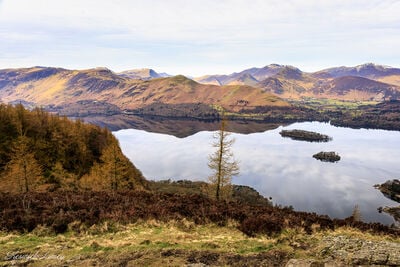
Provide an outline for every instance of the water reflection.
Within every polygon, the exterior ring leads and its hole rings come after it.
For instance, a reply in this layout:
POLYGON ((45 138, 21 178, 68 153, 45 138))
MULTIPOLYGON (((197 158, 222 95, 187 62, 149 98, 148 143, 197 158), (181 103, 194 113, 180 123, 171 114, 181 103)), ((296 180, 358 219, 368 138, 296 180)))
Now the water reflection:
MULTIPOLYGON (((381 183, 388 179, 398 177, 400 172, 399 157, 400 132, 343 128, 335 127, 325 123, 306 122, 293 124, 283 129, 299 129, 319 132, 333 137, 333 141, 326 143, 311 143, 282 138, 279 134, 282 127, 260 133, 245 134, 232 134, 237 139, 232 151, 240 162, 241 174, 233 179, 234 183, 252 186, 265 196, 271 196, 276 204, 291 205, 297 210, 311 211, 341 218, 350 216, 355 204, 359 205, 364 221, 377 221, 389 224, 393 222, 392 217, 376 212, 379 206, 394 206, 398 204, 386 198, 377 190, 373 188, 374 184, 381 183), (337 151, 342 159, 336 163, 327 163, 316 160, 311 156, 320 151, 337 151)), ((145 131, 129 129, 115 132, 124 152, 144 174, 149 179, 173 179, 205 180, 210 173, 207 167, 207 157, 212 151, 212 132, 202 132, 180 139, 170 135, 151 133, 145 131)))
MULTIPOLYGON (((150 132, 172 135, 182 138, 187 137, 201 131, 213 131, 218 130, 220 126, 220 122, 216 121, 203 121, 191 119, 176 119, 164 117, 141 116, 127 115, 114 115, 110 116, 97 116, 85 117, 85 121, 94 124, 102 126, 115 131, 123 129, 134 129, 143 130, 150 132)), ((244 121, 239 120, 235 121, 230 121, 227 131, 246 134, 265 131, 278 128, 281 124, 252 121, 244 121)))

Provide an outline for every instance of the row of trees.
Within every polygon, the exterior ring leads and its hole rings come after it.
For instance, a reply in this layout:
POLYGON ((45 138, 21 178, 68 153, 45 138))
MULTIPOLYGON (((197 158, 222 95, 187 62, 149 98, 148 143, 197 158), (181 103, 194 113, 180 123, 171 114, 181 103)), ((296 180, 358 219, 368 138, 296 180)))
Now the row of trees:
POLYGON ((82 188, 104 190, 104 189, 143 188, 145 180, 140 172, 122 153, 117 140, 109 130, 92 125, 86 124, 80 121, 72 121, 66 118, 50 114, 40 109, 29 111, 21 105, 15 106, 0 104, 0 190, 12 192, 26 192, 34 190, 50 190, 58 188, 78 189, 82 188))

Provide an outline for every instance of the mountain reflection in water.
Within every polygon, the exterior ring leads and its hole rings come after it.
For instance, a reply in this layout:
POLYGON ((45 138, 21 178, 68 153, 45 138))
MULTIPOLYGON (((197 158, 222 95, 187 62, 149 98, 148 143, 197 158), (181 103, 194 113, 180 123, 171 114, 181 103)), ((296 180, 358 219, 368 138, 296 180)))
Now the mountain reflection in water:
MULTIPOLYGON (((164 117, 156 117, 148 116, 146 117, 130 115, 114 115, 112 116, 97 116, 85 117, 85 122, 89 122, 98 125, 106 127, 113 131, 124 129, 133 129, 144 130, 148 132, 167 134, 182 138, 190 136, 198 132, 205 131, 215 131, 219 129, 220 125, 220 121, 203 121, 191 119, 175 119, 164 117)), ((274 123, 269 123, 253 121, 245 121, 238 120, 234 121, 229 121, 228 127, 228 131, 245 134, 255 133, 278 128, 282 124, 274 123)))
MULTIPOLYGON (((400 132, 379 130, 354 129, 335 127, 326 123, 312 122, 303 122, 268 130, 257 124, 249 124, 249 133, 254 126, 256 133, 244 134, 235 133, 231 135, 236 139, 233 149, 235 156, 240 162, 240 175, 233 178, 233 183, 251 186, 267 197, 272 196, 274 204, 291 205, 297 210, 316 212, 322 214, 327 214, 332 217, 343 218, 350 216, 355 205, 359 205, 363 220, 390 224, 395 221, 387 214, 377 212, 377 208, 383 206, 394 206, 398 204, 386 198, 372 186, 392 178, 399 178, 400 168, 398 161, 400 157, 400 132), (283 129, 299 129, 318 132, 332 136, 333 140, 327 143, 312 143, 282 138, 278 133, 283 129), (312 155, 320 151, 337 151, 343 159, 335 164, 315 160, 312 155)), ((120 142, 123 151, 143 173, 147 178, 157 180, 166 179, 179 180, 183 179, 196 180, 206 180, 210 172, 207 166, 208 155, 214 150, 211 145, 213 131, 203 131, 180 139, 172 135, 152 133, 142 130, 128 129, 113 132, 120 142)), ((195 132, 193 124, 188 123, 183 133, 195 132)), ((172 124, 164 129, 184 126, 172 124)), ((214 131, 219 123, 209 124, 214 131)), ((159 126, 157 132, 162 132, 159 126)))

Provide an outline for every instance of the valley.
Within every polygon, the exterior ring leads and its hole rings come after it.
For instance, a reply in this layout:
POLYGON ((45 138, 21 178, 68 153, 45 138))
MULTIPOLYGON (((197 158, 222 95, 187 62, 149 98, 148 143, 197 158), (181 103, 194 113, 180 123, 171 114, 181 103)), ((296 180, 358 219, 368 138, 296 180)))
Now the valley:
POLYGON ((299 121, 329 121, 335 125, 359 128, 377 128, 393 130, 400 130, 399 112, 400 108, 400 88, 397 82, 400 76, 400 70, 370 63, 354 67, 340 67, 323 70, 313 73, 306 73, 294 67, 275 64, 268 65, 262 68, 253 68, 228 75, 211 75, 204 77, 190 79, 182 75, 172 76, 164 73, 160 74, 150 69, 133 70, 117 73, 105 68, 82 70, 70 70, 59 68, 36 67, 21 69, 8 69, 0 70, 0 100, 5 103, 21 103, 28 107, 41 107, 50 112, 71 117, 81 118, 87 121, 97 121, 115 130, 124 124, 106 118, 110 116, 118 116, 128 120, 131 115, 141 117, 145 116, 202 121, 214 121, 219 119, 221 110, 225 110, 225 115, 231 120, 257 121, 271 123, 287 123, 299 121), (105 124, 98 118, 102 116, 110 123, 105 124))
POLYGON ((107 261, 117 264, 215 264, 219 265, 266 264, 284 265, 309 263, 320 264, 398 264, 398 218, 390 216, 393 203, 371 186, 399 173, 395 160, 398 156, 397 146, 400 121, 399 73, 396 69, 370 64, 349 68, 340 67, 307 74, 294 67, 274 64, 261 68, 254 68, 233 74, 190 79, 182 75, 173 76, 148 69, 131 70, 117 73, 105 68, 78 70, 43 67, 0 70, 0 94, 1 106, 1 171, 3 181, 0 194, 3 215, 0 221, 0 245, 7 249, 1 252, 1 263, 67 265, 101 264, 107 261), (209 175, 206 159, 211 147, 212 131, 219 131, 222 118, 230 122, 227 129, 237 141, 234 148, 241 167, 240 175, 233 178, 232 200, 219 202, 210 197, 205 180, 209 175), (308 143, 281 137, 278 133, 282 130, 302 129, 302 133, 322 132, 318 137, 330 140, 325 143, 308 143), (335 163, 317 161, 311 157, 320 151, 339 151, 341 159, 335 163), (24 191, 21 164, 14 151, 23 158, 28 154, 32 169, 24 191), (382 244, 391 249, 384 251, 379 249, 382 244), (375 252, 381 253, 384 259, 375 257, 375 252), (355 206, 361 215, 354 216, 355 206))

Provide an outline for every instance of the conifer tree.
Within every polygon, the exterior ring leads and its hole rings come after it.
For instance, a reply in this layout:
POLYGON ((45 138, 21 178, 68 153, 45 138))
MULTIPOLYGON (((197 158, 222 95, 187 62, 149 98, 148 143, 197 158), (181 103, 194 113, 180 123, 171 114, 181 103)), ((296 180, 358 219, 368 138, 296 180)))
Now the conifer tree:
POLYGON ((28 192, 36 188, 40 184, 40 180, 42 177, 42 171, 41 167, 35 158, 33 153, 29 149, 28 139, 24 136, 19 136, 13 146, 13 155, 10 160, 6 166, 6 177, 5 182, 7 190, 13 192, 17 191, 22 192, 28 192))
POLYGON ((351 216, 353 220, 353 221, 357 222, 362 221, 362 218, 360 209, 358 205, 355 205, 354 210, 353 208, 352 216, 351 216))
POLYGON ((109 183, 112 190, 118 190, 121 186, 123 178, 126 174, 125 169, 124 159, 122 153, 119 148, 118 141, 114 140, 104 149, 103 154, 100 159, 103 163, 103 169, 106 179, 109 183))
POLYGON ((209 157, 209 161, 208 166, 213 172, 209 179, 213 193, 215 189, 215 197, 218 201, 222 198, 226 199, 230 197, 232 193, 231 190, 231 184, 232 176, 239 175, 239 169, 238 162, 234 158, 231 148, 236 139, 230 138, 230 133, 226 131, 227 122, 224 116, 221 122, 220 128, 213 136, 215 140, 212 146, 217 149, 209 157))
POLYGON ((105 147, 100 158, 100 162, 95 164, 92 168, 90 174, 84 176, 80 181, 81 188, 96 190, 111 190, 130 189, 134 189, 135 185, 135 178, 138 179, 141 177, 141 173, 135 173, 135 168, 123 154, 116 139, 112 137, 108 146, 105 147))

